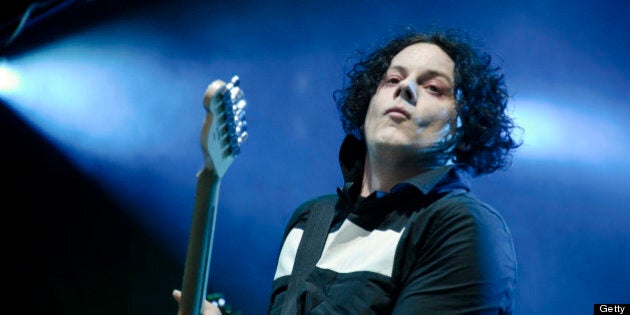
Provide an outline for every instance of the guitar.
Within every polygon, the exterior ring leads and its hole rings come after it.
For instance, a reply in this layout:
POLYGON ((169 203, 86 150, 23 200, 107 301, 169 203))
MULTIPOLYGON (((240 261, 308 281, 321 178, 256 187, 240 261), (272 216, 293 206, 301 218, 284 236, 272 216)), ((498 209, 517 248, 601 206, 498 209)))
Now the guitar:
POLYGON ((207 300, 211 303, 217 306, 221 312, 222 315, 242 315, 242 311, 235 309, 230 305, 227 302, 222 293, 212 293, 207 295, 207 300))
POLYGON ((220 182, 222 178, 240 151, 241 144, 247 139, 247 126, 245 118, 245 111, 246 103, 243 92, 239 87, 240 79, 235 75, 228 84, 220 80, 216 80, 207 87, 203 100, 203 105, 206 111, 201 133, 201 145, 204 157, 204 167, 197 175, 197 183, 193 215, 185 264, 182 289, 182 295, 179 306, 179 315, 199 315, 203 309, 203 303, 205 302, 217 210, 220 182))

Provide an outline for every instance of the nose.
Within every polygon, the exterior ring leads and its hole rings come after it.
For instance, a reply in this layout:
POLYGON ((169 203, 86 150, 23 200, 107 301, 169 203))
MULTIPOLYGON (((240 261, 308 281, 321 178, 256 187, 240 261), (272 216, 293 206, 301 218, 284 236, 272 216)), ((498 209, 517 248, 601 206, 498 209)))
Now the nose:
POLYGON ((417 101, 418 93, 416 83, 406 80, 400 82, 395 93, 395 97, 400 97, 402 98, 413 106, 415 106, 417 101))

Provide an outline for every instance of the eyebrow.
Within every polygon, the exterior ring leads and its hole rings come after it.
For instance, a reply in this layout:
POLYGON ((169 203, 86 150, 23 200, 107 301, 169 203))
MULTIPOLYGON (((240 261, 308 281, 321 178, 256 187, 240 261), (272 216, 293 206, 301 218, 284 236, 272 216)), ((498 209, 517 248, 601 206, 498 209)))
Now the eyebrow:
MULTIPOLYGON (((421 76, 422 78, 431 77, 441 77, 445 79, 450 85, 454 85, 454 80, 447 74, 441 71, 430 69, 423 71, 421 76)), ((403 66, 399 65, 392 65, 388 71, 391 69, 397 70, 406 75, 408 72, 407 68, 403 66)))

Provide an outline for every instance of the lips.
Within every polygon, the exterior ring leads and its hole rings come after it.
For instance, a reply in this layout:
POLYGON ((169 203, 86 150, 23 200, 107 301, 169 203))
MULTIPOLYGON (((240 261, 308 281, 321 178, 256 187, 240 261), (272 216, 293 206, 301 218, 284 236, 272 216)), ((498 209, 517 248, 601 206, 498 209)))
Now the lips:
POLYGON ((401 107, 395 106, 386 110, 385 115, 393 114, 391 115, 394 116, 401 116, 401 115, 408 119, 412 118, 411 117, 411 114, 403 108, 401 107))

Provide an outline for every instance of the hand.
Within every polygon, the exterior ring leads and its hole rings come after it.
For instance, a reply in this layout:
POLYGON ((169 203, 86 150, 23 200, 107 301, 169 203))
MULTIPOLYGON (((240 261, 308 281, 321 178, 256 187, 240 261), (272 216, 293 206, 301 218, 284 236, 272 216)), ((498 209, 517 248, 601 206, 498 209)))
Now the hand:
MULTIPOLYGON (((217 306, 207 301, 204 302, 203 310, 202 314, 205 315, 221 315, 221 312, 217 306)), ((172 293, 173 298, 179 303, 181 298, 181 291, 175 289, 172 293)), ((180 315, 179 311, 177 315, 180 315)))

